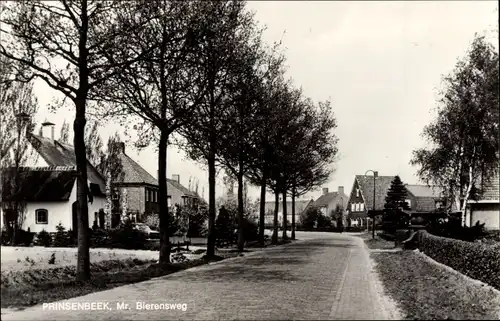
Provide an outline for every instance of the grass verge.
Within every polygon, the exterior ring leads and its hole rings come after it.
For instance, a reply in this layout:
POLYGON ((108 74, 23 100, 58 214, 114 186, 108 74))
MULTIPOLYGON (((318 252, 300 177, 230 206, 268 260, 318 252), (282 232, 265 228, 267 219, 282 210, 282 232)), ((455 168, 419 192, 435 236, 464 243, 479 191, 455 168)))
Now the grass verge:
POLYGON ((32 270, 13 272, 6 274, 2 273, 1 296, 1 309, 20 309, 39 304, 57 301, 101 291, 124 285, 148 280, 152 278, 163 276, 193 267, 202 265, 212 261, 217 261, 236 256, 238 253, 219 253, 216 257, 210 260, 205 257, 185 262, 160 265, 151 261, 143 261, 138 259, 121 261, 103 261, 91 265, 91 280, 87 282, 78 282, 74 280, 76 274, 74 265, 61 268, 32 270))
POLYGON ((435 264, 424 257, 413 251, 401 251, 399 252, 372 252, 371 256, 376 263, 376 267, 387 294, 398 303, 398 307, 402 310, 403 318, 407 320, 434 320, 439 319, 443 320, 474 319, 479 320, 498 319, 500 315, 498 310, 500 295, 491 288, 467 279, 462 275, 455 273, 435 264))
POLYGON ((389 249, 395 249, 395 242, 393 241, 388 241, 381 238, 377 235, 376 235, 374 240, 371 233, 371 232, 369 233, 365 233, 359 236, 362 238, 369 249, 378 249, 382 250, 389 249))
MULTIPOLYGON (((48 269, 32 269, 21 271, 2 272, 1 283, 1 309, 21 309, 42 303, 47 303, 71 298, 105 290, 124 285, 148 280, 152 278, 163 276, 193 267, 238 256, 241 254, 233 248, 224 248, 216 250, 216 256, 209 259, 205 255, 200 258, 180 263, 175 263, 164 265, 157 264, 155 260, 142 260, 137 258, 125 260, 112 260, 96 262, 91 264, 91 280, 87 282, 75 282, 76 270, 75 266, 67 266, 48 269)), ((267 246, 276 246, 290 243, 292 241, 279 239, 278 245, 265 244, 267 246)), ((246 246, 250 249, 259 247, 254 244, 246 246)), ((196 252, 202 254, 205 250, 196 252)))

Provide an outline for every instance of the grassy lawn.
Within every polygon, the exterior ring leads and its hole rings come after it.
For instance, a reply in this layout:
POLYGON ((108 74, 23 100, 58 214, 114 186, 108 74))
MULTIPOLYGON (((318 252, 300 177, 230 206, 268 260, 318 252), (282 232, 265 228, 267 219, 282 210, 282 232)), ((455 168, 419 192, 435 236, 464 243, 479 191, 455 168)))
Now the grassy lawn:
MULTIPOLYGON (((474 282, 460 274, 453 272, 430 261, 424 256, 414 251, 386 252, 374 252, 370 253, 385 289, 392 299, 397 302, 403 314, 403 318, 407 320, 440 319, 475 319, 482 320, 500 319, 500 292, 478 282, 474 282)), ((366 244, 373 249, 384 249, 395 243, 382 240, 371 241, 365 237, 366 244)))
POLYGON ((360 236, 365 242, 365 243, 369 249, 375 249, 384 250, 395 249, 395 242, 391 241, 388 241, 381 238, 377 235, 375 235, 375 239, 373 239, 372 234, 371 232, 362 234, 360 236))

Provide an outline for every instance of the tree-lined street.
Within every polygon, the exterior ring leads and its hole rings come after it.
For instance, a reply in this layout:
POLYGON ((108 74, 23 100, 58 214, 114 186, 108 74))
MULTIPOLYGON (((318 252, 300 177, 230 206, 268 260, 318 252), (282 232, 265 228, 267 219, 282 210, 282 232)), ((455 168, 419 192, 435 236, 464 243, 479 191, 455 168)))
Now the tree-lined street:
POLYGON ((394 319, 398 318, 394 307, 381 292, 377 277, 372 270, 368 252, 360 238, 346 234, 317 233, 313 232, 297 232, 297 236, 300 240, 284 246, 270 248, 247 254, 243 256, 195 268, 164 277, 71 299, 65 302, 110 302, 111 311, 43 311, 41 305, 19 312, 3 316, 3 320, 67 319, 82 320, 137 319, 157 320, 200 319, 308 319, 312 320, 325 319, 345 320, 350 319, 394 319), (159 310, 137 310, 134 306, 136 302, 157 303, 187 303, 187 311, 159 310), (116 302, 130 303, 131 310, 116 310, 116 302))

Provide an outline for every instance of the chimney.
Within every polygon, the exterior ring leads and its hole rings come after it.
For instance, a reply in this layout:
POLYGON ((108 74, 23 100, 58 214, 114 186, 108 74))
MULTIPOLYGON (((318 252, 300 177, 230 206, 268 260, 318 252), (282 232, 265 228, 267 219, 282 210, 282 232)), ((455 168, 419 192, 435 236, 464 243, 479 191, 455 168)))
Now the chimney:
POLYGON ((338 186, 338 194, 342 195, 343 193, 344 195, 344 186, 338 186))
POLYGON ((42 122, 42 126, 40 130, 42 137, 44 137, 48 138, 47 130, 50 128, 50 137, 53 141, 54 139, 54 128, 55 124, 47 121, 43 123, 42 122))
POLYGON ((180 182, 180 175, 176 174, 173 174, 172 176, 172 180, 177 181, 179 184, 180 182))
POLYGON ((328 192, 328 188, 324 188, 322 189, 323 191, 323 195, 326 195, 328 192))

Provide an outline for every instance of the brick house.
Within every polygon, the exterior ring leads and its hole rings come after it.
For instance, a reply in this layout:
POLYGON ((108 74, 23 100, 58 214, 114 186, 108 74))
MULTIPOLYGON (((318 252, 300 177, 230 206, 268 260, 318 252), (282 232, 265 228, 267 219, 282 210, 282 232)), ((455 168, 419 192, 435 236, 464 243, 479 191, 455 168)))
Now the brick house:
MULTIPOLYGON (((125 143, 120 142, 120 153, 118 156, 122 164, 124 176, 123 181, 113 183, 115 190, 113 198, 116 200, 122 197, 124 188, 127 190, 127 207, 128 211, 134 212, 138 215, 136 219, 141 220, 145 215, 159 212, 159 202, 160 200, 158 180, 149 173, 139 164, 126 154, 125 143)), ((180 182, 180 175, 173 174, 171 179, 167 179, 167 199, 168 205, 171 209, 176 205, 193 205, 199 203, 200 197, 194 192, 183 186, 180 182)))
POLYGON ((465 225, 470 226, 475 224, 476 222, 485 223, 485 228, 492 230, 500 230, 500 179, 499 170, 496 174, 488 178, 482 179, 480 185, 481 194, 477 200, 469 200, 468 203, 465 215, 465 225))
MULTIPOLYGON (((373 203, 374 181, 373 176, 356 175, 353 184, 347 205, 347 226, 367 226, 368 221, 368 217, 367 215, 369 210, 373 210, 373 203)), ((385 198, 389 189, 394 176, 377 176, 375 179, 375 210, 384 210, 385 198)))

